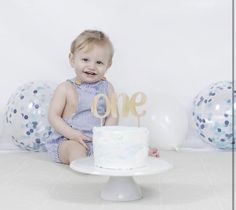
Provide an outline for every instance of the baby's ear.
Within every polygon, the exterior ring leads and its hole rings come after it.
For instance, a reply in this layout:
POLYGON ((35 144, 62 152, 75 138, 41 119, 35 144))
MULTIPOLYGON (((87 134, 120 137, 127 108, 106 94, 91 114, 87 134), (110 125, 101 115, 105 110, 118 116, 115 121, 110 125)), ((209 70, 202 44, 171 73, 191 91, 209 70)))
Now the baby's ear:
POLYGON ((69 61, 72 67, 74 66, 74 57, 73 53, 69 53, 69 61))
POLYGON ((108 64, 108 68, 110 68, 112 64, 112 60, 110 60, 108 64))

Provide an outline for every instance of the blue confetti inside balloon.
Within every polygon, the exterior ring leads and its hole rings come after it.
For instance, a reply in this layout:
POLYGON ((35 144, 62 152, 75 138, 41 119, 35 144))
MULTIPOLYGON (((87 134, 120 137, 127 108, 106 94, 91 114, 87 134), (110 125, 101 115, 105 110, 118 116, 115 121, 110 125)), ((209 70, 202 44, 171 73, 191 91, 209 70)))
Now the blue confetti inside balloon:
POLYGON ((39 152, 42 151, 47 151, 45 146, 46 140, 51 133, 51 127, 47 119, 48 107, 54 91, 57 85, 50 82, 38 81, 34 81, 26 84, 18 88, 14 94, 12 94, 8 101, 6 110, 5 115, 5 120, 7 132, 10 136, 14 143, 21 148, 26 150, 39 152))
MULTIPOLYGON (((234 142, 233 138, 232 119, 232 98, 233 94, 232 86, 232 82, 228 81, 223 81, 212 84, 208 87, 200 92, 195 98, 193 104, 192 118, 193 120, 193 126, 200 138, 205 142, 209 143, 219 149, 232 149, 232 145, 234 142)), ((234 110, 236 106, 236 91, 234 91, 234 110)), ((235 131, 236 126, 234 126, 235 131)))

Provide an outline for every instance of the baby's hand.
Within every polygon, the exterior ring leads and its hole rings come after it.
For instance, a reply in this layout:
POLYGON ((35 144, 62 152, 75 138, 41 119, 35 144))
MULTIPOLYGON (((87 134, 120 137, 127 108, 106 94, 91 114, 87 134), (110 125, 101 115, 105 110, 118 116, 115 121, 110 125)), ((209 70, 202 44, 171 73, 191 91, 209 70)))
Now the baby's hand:
POLYGON ((80 132, 81 131, 76 130, 73 136, 70 140, 73 140, 79 142, 83 147, 84 145, 85 149, 89 149, 85 143, 84 140, 91 140, 91 138, 87 136, 86 136, 80 132))

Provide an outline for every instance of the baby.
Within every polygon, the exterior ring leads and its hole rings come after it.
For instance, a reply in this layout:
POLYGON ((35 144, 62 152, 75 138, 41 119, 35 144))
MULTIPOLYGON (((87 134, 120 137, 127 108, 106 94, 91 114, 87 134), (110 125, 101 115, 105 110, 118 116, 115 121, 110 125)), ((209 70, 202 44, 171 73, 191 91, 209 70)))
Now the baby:
MULTIPOLYGON (((53 131, 46 144, 49 153, 54 161, 59 163, 70 164, 70 162, 78 158, 93 155, 92 129, 96 126, 100 126, 100 119, 94 117, 91 111, 91 106, 94 96, 98 94, 106 94, 109 99, 114 93, 114 89, 112 85, 104 76, 107 71, 111 67, 114 50, 111 42, 109 39, 103 32, 94 30, 86 30, 79 35, 72 43, 69 58, 70 63, 75 72, 75 78, 60 83, 56 89, 48 110, 48 119, 53 129, 53 131)), ((118 118, 114 118, 111 114, 104 120, 104 125, 118 125, 118 118)), ((106 105, 105 101, 100 99, 97 108, 99 115, 103 115, 106 111, 106 105)), ((150 156, 159 156, 157 148, 150 148, 149 153, 150 156)))

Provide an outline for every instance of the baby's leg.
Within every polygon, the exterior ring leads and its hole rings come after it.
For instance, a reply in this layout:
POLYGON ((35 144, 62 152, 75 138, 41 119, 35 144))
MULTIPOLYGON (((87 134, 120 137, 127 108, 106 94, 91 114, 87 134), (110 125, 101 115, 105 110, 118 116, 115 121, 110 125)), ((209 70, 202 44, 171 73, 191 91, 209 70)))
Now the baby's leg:
POLYGON ((79 143, 75 141, 71 140, 64 140, 59 146, 58 153, 59 151, 59 157, 62 162, 62 163, 66 164, 70 164, 73 160, 86 156, 86 149, 79 143))

